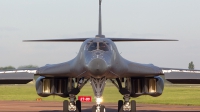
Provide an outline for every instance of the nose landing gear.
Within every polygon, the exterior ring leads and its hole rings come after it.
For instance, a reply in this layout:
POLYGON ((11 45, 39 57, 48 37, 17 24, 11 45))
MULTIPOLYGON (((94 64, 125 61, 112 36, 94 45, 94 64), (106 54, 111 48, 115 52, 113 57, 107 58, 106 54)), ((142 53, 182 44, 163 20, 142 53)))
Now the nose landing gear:
POLYGON ((106 82, 106 78, 105 77, 100 79, 94 78, 91 77, 90 80, 93 90, 96 100, 96 106, 95 104, 92 108, 92 112, 106 112, 105 106, 101 105, 102 100, 102 96, 103 92, 106 82))
POLYGON ((92 107, 92 112, 106 112, 105 108, 106 107, 102 105, 98 107, 95 105, 92 107))

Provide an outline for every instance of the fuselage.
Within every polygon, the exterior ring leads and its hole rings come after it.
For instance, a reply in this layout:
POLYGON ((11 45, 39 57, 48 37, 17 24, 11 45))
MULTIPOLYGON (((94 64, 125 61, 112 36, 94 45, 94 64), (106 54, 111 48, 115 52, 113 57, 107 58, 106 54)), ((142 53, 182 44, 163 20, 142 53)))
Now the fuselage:
POLYGON ((84 48, 83 51, 83 57, 82 57, 84 61, 84 67, 87 71, 89 75, 96 78, 100 78, 102 77, 111 75, 110 71, 113 63, 114 61, 115 56, 113 52, 115 52, 115 50, 113 48, 113 44, 109 39, 101 38, 94 38, 96 39, 90 39, 85 41, 87 42, 84 42, 82 48, 84 48))
MULTIPOLYGON (((114 42, 107 38, 91 38, 93 39, 88 39, 82 44, 81 48, 77 57, 82 61, 82 66, 85 71, 86 72, 82 71, 87 76, 91 76, 95 78, 100 78, 104 77, 109 78, 117 78, 126 76, 129 77, 133 76, 138 77, 155 76, 161 74, 162 70, 152 64, 142 64, 131 62, 125 59, 120 55, 114 42)), ((78 65, 76 66, 80 66, 81 63, 77 63, 78 65)))

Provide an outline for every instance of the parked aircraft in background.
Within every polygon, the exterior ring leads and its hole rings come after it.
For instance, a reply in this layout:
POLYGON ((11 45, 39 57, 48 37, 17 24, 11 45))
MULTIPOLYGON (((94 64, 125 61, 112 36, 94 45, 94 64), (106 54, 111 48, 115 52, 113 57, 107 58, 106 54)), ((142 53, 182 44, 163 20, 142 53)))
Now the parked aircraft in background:
MULTIPOLYGON (((162 94, 164 87, 164 81, 160 75, 164 75, 164 72, 171 72, 176 71, 191 73, 190 70, 172 69, 168 68, 162 68, 155 66, 152 64, 143 64, 132 62, 123 58, 119 53, 116 46, 114 42, 135 41, 176 41, 178 40, 160 39, 148 39, 126 38, 107 38, 102 34, 101 13, 101 4, 102 0, 99 0, 99 25, 98 34, 93 38, 85 38, 63 39, 37 40, 25 40, 25 42, 83 42, 77 55, 75 58, 69 61, 58 64, 52 64, 41 67, 36 70, 27 70, 5 71, 0 72, 0 84, 25 84, 32 80, 34 75, 38 75, 39 77, 36 81, 36 90, 38 95, 42 97, 47 97, 51 95, 57 95, 65 98, 69 98, 69 101, 65 100, 63 103, 63 112, 67 112, 72 111, 81 112, 81 102, 78 100, 76 100, 76 95, 80 92, 82 87, 89 81, 90 81, 96 100, 96 104, 92 108, 92 112, 105 112, 106 110, 104 105, 101 105, 104 87, 106 86, 106 81, 109 80, 118 88, 119 92, 122 96, 123 100, 118 100, 118 112, 128 111, 132 112, 136 112, 136 103, 134 100, 130 101, 130 97, 137 97, 143 95, 149 95, 155 97, 159 96, 162 94), (124 82, 125 87, 122 86, 124 82)), ((167 75, 168 79, 169 79, 173 82, 180 82, 181 78, 173 78, 173 75, 167 75)), ((190 83, 192 79, 191 80, 189 75, 189 78, 183 80, 182 83, 190 83)), ((191 71, 193 72, 197 72, 199 71, 191 71)))

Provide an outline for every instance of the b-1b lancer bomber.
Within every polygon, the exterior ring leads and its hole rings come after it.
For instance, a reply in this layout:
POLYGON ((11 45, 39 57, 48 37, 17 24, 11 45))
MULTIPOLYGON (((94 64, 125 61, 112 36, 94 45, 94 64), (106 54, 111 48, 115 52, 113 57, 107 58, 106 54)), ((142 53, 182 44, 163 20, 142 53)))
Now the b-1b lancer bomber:
POLYGON ((162 39, 148 39, 126 38, 106 38, 106 36, 102 35, 101 8, 102 0, 99 0, 99 21, 98 34, 93 38, 85 38, 63 39, 36 40, 25 40, 25 42, 83 42, 77 55, 75 58, 69 61, 58 64, 52 64, 41 67, 36 70, 20 70, 13 72, 0 72, 0 74, 17 74, 14 76, 20 76, 15 79, 5 80, 4 81, 0 80, 1 84, 4 82, 6 84, 12 83, 16 83, 20 84, 27 83, 33 79, 25 78, 23 77, 32 74, 40 76, 36 81, 36 90, 38 95, 42 97, 47 97, 51 95, 57 95, 64 98, 68 98, 70 99, 63 102, 63 112, 70 112, 72 111, 81 112, 81 102, 78 100, 76 100, 76 95, 78 95, 84 85, 89 81, 91 84, 94 94, 96 100, 96 104, 92 108, 92 112, 105 112, 106 110, 105 106, 101 105, 104 88, 106 85, 106 81, 109 80, 116 86, 122 96, 122 100, 118 100, 118 112, 122 112, 127 111, 132 112, 136 112, 136 102, 133 100, 129 101, 131 97, 137 97, 143 95, 148 95, 156 97, 161 95, 163 91, 164 87, 164 82, 160 75, 164 75, 164 68, 160 68, 151 64, 143 64, 132 62, 123 58, 119 53, 117 47, 114 42, 135 41, 176 41, 178 40, 162 39))

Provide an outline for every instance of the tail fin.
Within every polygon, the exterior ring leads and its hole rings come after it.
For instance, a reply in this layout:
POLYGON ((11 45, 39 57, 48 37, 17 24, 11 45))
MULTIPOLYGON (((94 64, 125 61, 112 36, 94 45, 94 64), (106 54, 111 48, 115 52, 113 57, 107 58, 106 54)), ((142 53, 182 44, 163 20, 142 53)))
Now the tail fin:
POLYGON ((106 38, 104 37, 106 36, 102 35, 102 26, 101 13, 101 6, 102 0, 99 0, 99 22, 98 31, 98 35, 96 35, 96 38, 106 38))

